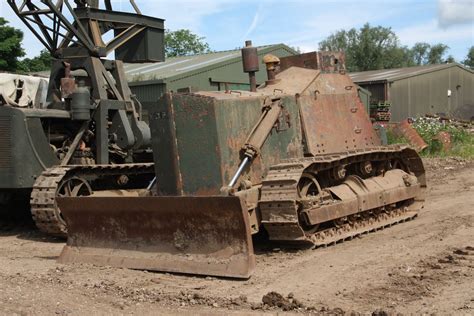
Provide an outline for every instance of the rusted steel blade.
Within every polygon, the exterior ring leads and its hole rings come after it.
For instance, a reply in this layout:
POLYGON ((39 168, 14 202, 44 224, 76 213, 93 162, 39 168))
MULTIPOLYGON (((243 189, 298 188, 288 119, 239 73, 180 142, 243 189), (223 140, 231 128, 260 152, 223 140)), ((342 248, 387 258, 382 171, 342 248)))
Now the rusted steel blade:
POLYGON ((58 199, 58 204, 68 225, 68 241, 59 258, 59 262, 64 263, 78 262, 146 270, 240 278, 249 278, 255 266, 255 261, 247 211, 239 197, 227 197, 214 196, 210 197, 79 197, 58 199))

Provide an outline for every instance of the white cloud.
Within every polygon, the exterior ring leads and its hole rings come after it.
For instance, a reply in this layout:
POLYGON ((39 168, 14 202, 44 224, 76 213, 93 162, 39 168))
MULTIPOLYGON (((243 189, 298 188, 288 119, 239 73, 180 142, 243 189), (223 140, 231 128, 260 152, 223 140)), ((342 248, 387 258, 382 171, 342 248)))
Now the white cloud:
POLYGON ((247 30, 244 34, 241 39, 241 42, 247 39, 247 38, 256 28, 261 19, 261 13, 263 10, 263 6, 264 5, 260 4, 256 12, 250 25, 247 30))
POLYGON ((410 46, 417 42, 440 43, 438 42, 446 43, 458 41, 474 41, 474 30, 472 25, 465 25, 454 28, 449 28, 445 29, 439 28, 436 20, 432 20, 425 23, 419 24, 396 30, 396 32, 400 39, 402 44, 410 46))
POLYGON ((438 0, 438 21, 439 25, 443 28, 447 28, 454 25, 463 24, 470 24, 473 28, 474 18, 474 0, 438 0))

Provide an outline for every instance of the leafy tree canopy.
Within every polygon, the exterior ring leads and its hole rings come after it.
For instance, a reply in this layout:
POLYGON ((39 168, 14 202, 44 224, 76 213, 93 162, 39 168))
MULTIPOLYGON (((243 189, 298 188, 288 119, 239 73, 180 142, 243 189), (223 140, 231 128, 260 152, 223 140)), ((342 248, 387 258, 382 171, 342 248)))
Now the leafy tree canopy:
POLYGON ((463 64, 469 67, 474 69, 474 46, 471 46, 466 57, 466 58, 463 62, 463 64))
POLYGON ((441 43, 433 45, 426 43, 417 43, 411 48, 401 45, 397 36, 390 28, 379 26, 373 27, 367 23, 360 29, 341 30, 331 35, 319 43, 320 50, 327 50, 344 51, 346 54, 346 65, 349 71, 362 71, 405 67, 428 64, 439 64, 445 62, 453 62, 454 58, 450 55, 445 61, 444 56, 450 47, 441 43))
POLYGON ((448 46, 440 43, 435 45, 431 46, 430 50, 428 54, 428 63, 431 64, 440 64, 444 62, 443 57, 443 56, 447 51, 449 48, 448 46))
POLYGON ((0 18, 0 71, 4 71, 13 72, 17 71, 19 64, 18 58, 23 57, 25 53, 21 46, 21 42, 23 38, 23 32, 20 30, 15 28, 8 25, 8 21, 1 17, 0 18))
POLYGON ((182 29, 174 31, 166 30, 165 35, 165 52, 167 57, 171 57, 191 55, 205 53, 210 52, 210 48, 204 37, 200 37, 189 30, 185 29, 182 29))
POLYGON ((40 52, 40 55, 35 57, 31 59, 30 58, 26 58, 21 61, 20 62, 20 66, 19 68, 24 72, 37 72, 49 70, 51 68, 52 58, 49 51, 45 49, 40 52))

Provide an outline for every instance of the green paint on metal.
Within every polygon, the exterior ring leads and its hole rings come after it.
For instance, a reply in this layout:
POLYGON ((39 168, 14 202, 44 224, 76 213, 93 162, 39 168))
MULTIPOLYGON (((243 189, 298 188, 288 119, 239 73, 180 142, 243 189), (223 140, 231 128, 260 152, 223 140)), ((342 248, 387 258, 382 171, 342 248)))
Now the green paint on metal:
POLYGON ((174 98, 173 106, 175 115, 174 119, 178 146, 179 163, 183 188, 185 194, 207 195, 219 193, 216 183, 219 183, 219 170, 221 149, 219 147, 215 113, 215 99, 203 97, 199 98, 193 97, 189 95, 180 95, 174 98))
POLYGON ((43 128, 40 117, 35 117, 35 111, 23 111, 22 109, 5 106, 0 106, 0 147, 0 152, 2 156, 0 159, 0 189, 10 189, 31 188, 35 180, 45 169, 59 163, 56 158, 43 131, 43 128), (22 137, 14 137, 14 135, 19 135, 22 137))
MULTIPOLYGON (((255 98, 235 97, 227 100, 222 100, 216 104, 216 114, 218 125, 219 137, 222 159, 221 170, 222 168, 222 183, 227 184, 230 180, 237 169, 241 159, 240 150, 254 126, 258 121, 262 113, 262 107, 265 97, 255 98)), ((251 167, 244 171, 242 179, 250 180, 254 184, 259 184, 271 165, 279 163, 282 159, 302 157, 302 149, 301 145, 302 141, 299 113, 294 97, 285 97, 282 101, 284 105, 284 111, 288 116, 282 115, 282 126, 284 130, 278 131, 274 128, 261 149, 261 154, 253 162, 251 167), (288 117, 288 124, 285 122, 288 117)))
MULTIPOLYGON (((237 169, 241 159, 241 149, 254 126, 261 116, 265 97, 250 97, 221 93, 206 93, 213 96, 181 94, 167 94, 157 109, 150 117, 153 136, 153 151, 159 154, 155 157, 159 191, 165 195, 216 195, 220 193, 220 188, 228 183, 237 169)), ((298 107, 294 96, 284 96, 282 100, 284 107, 281 126, 282 130, 274 129, 267 139, 261 151, 261 155, 255 159, 250 169, 245 170, 243 178, 250 180, 254 184, 259 184, 270 166, 284 159, 303 156, 301 127, 298 107)))

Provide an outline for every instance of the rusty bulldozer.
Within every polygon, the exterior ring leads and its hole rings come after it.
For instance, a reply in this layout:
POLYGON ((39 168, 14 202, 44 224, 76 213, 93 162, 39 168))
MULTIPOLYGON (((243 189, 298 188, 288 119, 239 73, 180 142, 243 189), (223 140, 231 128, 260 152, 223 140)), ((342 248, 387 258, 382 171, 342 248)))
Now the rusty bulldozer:
POLYGON ((148 197, 116 197, 100 196, 59 198, 58 202, 69 227, 69 238, 58 261, 65 263, 81 262, 149 270, 240 278, 249 278, 256 265, 251 235, 264 231, 269 240, 291 245, 316 247, 330 245, 414 218, 423 203, 423 191, 426 186, 424 169, 421 159, 413 149, 400 145, 382 146, 357 93, 357 87, 346 73, 343 53, 317 52, 278 59, 273 56, 265 56, 268 80, 257 89, 253 77, 260 64, 255 49, 249 45, 243 49, 244 70, 250 74, 251 91, 191 92, 165 95, 150 116, 156 182, 148 197))

